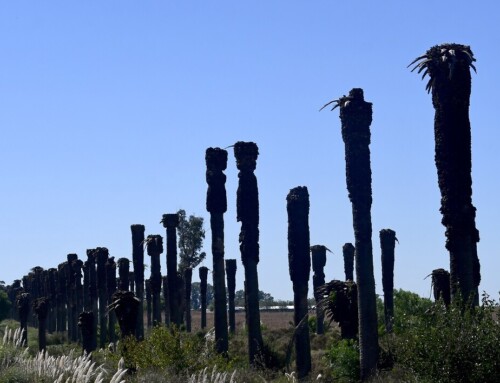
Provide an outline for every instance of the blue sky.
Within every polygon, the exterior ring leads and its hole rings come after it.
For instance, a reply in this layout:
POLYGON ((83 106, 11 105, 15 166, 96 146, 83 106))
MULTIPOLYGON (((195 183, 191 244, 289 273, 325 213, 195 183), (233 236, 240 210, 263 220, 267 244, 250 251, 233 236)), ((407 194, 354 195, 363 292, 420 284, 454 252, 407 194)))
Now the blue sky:
MULTIPOLYGON (((496 297, 500 288, 496 276, 500 267, 498 252, 498 140, 496 91, 500 84, 498 68, 500 32, 498 25, 499 7, 496 2, 426 1, 415 2, 249 1, 90 1, 0 2, 0 130, 0 174, 1 178, 0 253, 2 264, 0 279, 9 283, 27 273, 33 266, 52 267, 65 260, 66 254, 75 252, 85 260, 85 249, 104 245, 115 258, 131 257, 130 224, 144 223, 147 234, 164 234, 160 216, 182 209, 207 218, 204 150, 212 146, 226 147, 240 140, 257 142, 260 150, 256 173, 259 183, 261 214, 261 261, 259 265, 260 289, 285 300, 293 296, 288 272, 286 196, 291 187, 305 186, 309 188, 311 244, 323 244, 332 249, 325 270, 327 280, 343 279, 342 244, 353 241, 351 206, 346 192, 344 152, 338 112, 317 111, 326 102, 347 93, 352 87, 363 87, 366 99, 373 103, 372 144, 374 257, 377 291, 381 292, 379 229, 393 228, 400 242, 396 249, 395 286, 430 296, 430 279, 423 280, 436 267, 450 268, 439 208, 440 199, 434 162, 433 111, 430 95, 425 92, 425 83, 405 66, 433 45, 448 42, 470 44, 477 59, 478 74, 473 76, 471 107, 474 200, 481 239, 478 248, 482 269, 481 289, 496 297)), ((227 173, 226 258, 238 258, 237 288, 243 287, 236 217, 237 170, 231 148, 227 173)), ((209 225, 204 249, 210 250, 209 225)), ((211 268, 210 255, 204 264, 211 268)))

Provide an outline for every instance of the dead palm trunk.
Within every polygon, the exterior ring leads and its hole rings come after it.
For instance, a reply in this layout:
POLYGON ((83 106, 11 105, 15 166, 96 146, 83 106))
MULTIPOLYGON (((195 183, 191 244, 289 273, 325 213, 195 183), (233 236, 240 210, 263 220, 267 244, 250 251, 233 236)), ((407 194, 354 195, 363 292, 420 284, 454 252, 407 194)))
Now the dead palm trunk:
POLYGON ((57 327, 57 269, 51 267, 48 271, 48 280, 49 302, 49 308, 48 329, 49 333, 55 332, 57 327))
POLYGON ((97 340, 98 306, 97 277, 96 266, 96 249, 87 249, 87 256, 88 258, 86 262, 89 274, 89 288, 88 292, 89 296, 89 306, 88 310, 93 312, 93 322, 92 341, 91 346, 93 350, 97 349, 97 340))
POLYGON ((431 77, 425 89, 432 92, 432 100, 435 111, 434 127, 435 139, 435 160, 438 176, 438 182, 441 193, 441 203, 442 223, 446 229, 446 247, 450 254, 450 266, 451 292, 453 297, 460 295, 466 301, 471 298, 473 304, 479 305, 478 287, 480 282, 480 267, 477 251, 477 242, 479 242, 479 234, 475 224, 476 209, 472 203, 471 150, 471 129, 469 117, 469 107, 471 88, 470 66, 475 70, 473 63, 475 59, 469 46, 457 44, 443 44, 432 48, 412 63, 416 63, 415 68, 419 68, 419 72, 424 71, 423 78, 427 74, 431 77))
POLYGON ((208 185, 206 205, 207 211, 210 212, 210 218, 212 238, 213 272, 214 302, 214 317, 216 348, 218 353, 227 353, 228 349, 227 308, 225 281, 224 258, 224 220, 223 216, 227 209, 227 201, 225 185, 226 177, 223 172, 227 166, 227 151, 219 148, 207 148, 205 157, 207 170, 206 171, 206 180, 208 185))
POLYGON ((130 263, 129 259, 125 258, 121 258, 117 260, 118 267, 119 281, 118 286, 118 290, 123 291, 129 291, 129 273, 130 263))
POLYGON ((130 292, 135 293, 135 280, 134 273, 135 272, 131 271, 129 273, 129 291, 132 291, 130 292))
POLYGON ((151 289, 153 300, 153 325, 157 326, 161 324, 161 308, 160 304, 161 282, 161 272, 160 255, 163 251, 163 238, 159 235, 148 235, 146 242, 147 248, 147 253, 151 258, 151 275, 150 279, 151 283, 151 289))
POLYGON ((139 302, 136 334, 137 339, 144 339, 144 287, 144 247, 143 247, 145 227, 139 224, 131 225, 132 239, 132 256, 134 271, 133 275, 135 279, 136 291, 136 295, 139 300, 139 302))
POLYGON ((74 322, 74 328, 75 338, 81 341, 81 335, 78 329, 78 316, 83 310, 83 293, 82 276, 83 260, 78 259, 73 262, 73 270, 75 281, 75 299, 74 322))
MULTIPOLYGON (((113 298, 112 298, 117 289, 116 286, 116 264, 113 257, 109 257, 106 263, 107 293, 107 305, 111 305, 113 298)), ((116 316, 114 312, 108 312, 108 334, 109 342, 115 343, 116 341, 115 325, 116 321, 116 316)))
POLYGON ((120 327, 121 337, 122 340, 130 336, 135 336, 137 316, 137 312, 139 305, 139 301, 132 292, 118 290, 113 293, 109 307, 109 312, 115 312, 120 327))
POLYGON ((170 318, 170 303, 169 299, 168 280, 168 276, 163 276, 162 279, 162 286, 164 302, 165 312, 165 323, 168 327, 171 323, 170 318))
POLYGON ((97 265, 97 284, 99 307, 99 324, 100 334, 99 347, 104 349, 108 337, 107 330, 106 310, 107 304, 107 297, 106 274, 106 264, 108 257, 108 249, 103 247, 99 247, 95 249, 97 265))
POLYGON ((350 280, 354 280, 353 272, 354 270, 354 261, 355 249, 354 245, 351 244, 353 243, 345 243, 343 247, 344 270, 345 275, 345 279, 346 281, 350 280))
POLYGON ((382 282, 384 294, 384 313, 386 332, 392 332, 394 317, 394 302, 393 298, 394 292, 394 280, 395 242, 397 241, 396 234, 392 229, 382 229, 380 232, 381 256, 382 264, 382 282))
POLYGON ((151 280, 147 279, 145 282, 146 297, 147 311, 146 309, 147 315, 147 327, 150 328, 152 327, 152 297, 151 284, 151 280))
POLYGON ((68 328, 68 339, 74 342, 76 342, 78 338, 77 325, 76 295, 76 280, 74 268, 74 263, 78 260, 77 254, 72 253, 67 255, 67 265, 68 265, 66 269, 67 273, 67 286, 68 328))
POLYGON ((186 325, 186 330, 187 332, 191 332, 191 291, 192 273, 192 269, 187 267, 184 271, 185 298, 185 303, 186 325))
POLYGON ((28 344, 27 329, 28 316, 30 311, 30 307, 31 297, 29 293, 20 292, 16 298, 16 306, 18 310, 21 331, 22 333, 22 342, 25 348, 28 344))
MULTIPOLYGON (((288 226, 288 254, 290 278, 293 284, 294 296, 294 323, 297 328, 301 322, 306 324, 308 315, 308 305, 307 300, 309 276, 311 267, 310 250, 309 217, 309 196, 307 187, 297 187, 289 191, 287 198, 288 226)), ((309 337, 309 326, 305 325, 298 330, 295 339, 296 361, 296 369, 299 380, 305 378, 311 370, 311 357, 309 337)))
POLYGON ((208 268, 204 266, 199 267, 200 286, 200 290, 201 312, 201 329, 205 329, 207 324, 206 319, 207 297, 207 286, 208 268))
POLYGON ((228 296, 228 312, 230 333, 233 334, 235 333, 235 300, 236 278, 236 274, 237 266, 236 259, 228 259, 225 261, 226 269, 227 282, 228 296))
POLYGON ((168 287, 170 310, 170 322, 180 327, 182 320, 182 313, 179 306, 178 297, 179 279, 177 275, 177 236, 176 229, 179 224, 179 219, 178 214, 174 213, 175 214, 163 214, 162 221, 163 225, 166 229, 167 240, 166 263, 167 267, 168 287))
POLYGON ((66 306, 67 300, 67 269, 67 262, 64 262, 58 265, 58 292, 57 303, 58 307, 57 309, 58 313, 57 326, 57 331, 61 333, 67 331, 67 310, 66 306))
POLYGON ((445 305, 448 307, 451 301, 450 284, 450 273, 442 268, 440 269, 436 269, 432 271, 432 282, 433 292, 434 298, 436 302, 441 299, 442 299, 445 305))
POLYGON ((314 294, 316 305, 316 333, 320 335, 324 333, 324 314, 323 310, 319 307, 319 302, 321 298, 317 291, 319 287, 325 284, 325 279, 324 268, 326 264, 326 255, 327 247, 320 245, 315 245, 310 248, 311 252, 312 266, 314 274, 313 275, 313 284, 314 294))
POLYGON ((33 307, 38 319, 38 332, 39 352, 46 351, 46 322, 48 314, 49 309, 49 305, 47 297, 40 297, 34 301, 33 307))
POLYGON ((94 330, 94 321, 95 323, 94 313, 90 311, 84 311, 79 314, 78 326, 80 327, 82 338, 82 347, 84 354, 89 355, 94 349, 93 342, 96 337, 94 330))
POLYGON ((356 276, 358 295, 359 327, 360 359, 361 380, 365 381, 375 374, 378 358, 378 332, 376 306, 375 283, 373 271, 372 229, 371 214, 372 197, 370 155, 370 127, 372 120, 372 104, 365 101, 362 89, 355 88, 350 91, 349 96, 340 98, 334 107, 340 106, 340 117, 342 125, 342 137, 345 144, 346 173, 347 189, 352 206, 355 243, 356 276))
POLYGON ((239 183, 237 193, 237 221, 241 223, 241 229, 239 238, 242 261, 245 269, 245 290, 246 324, 248 332, 249 361, 253 366, 259 353, 262 349, 263 343, 260 325, 258 273, 257 270, 257 265, 259 261, 259 208, 257 180, 254 173, 256 166, 256 162, 258 155, 258 148, 256 144, 252 142, 237 142, 234 146, 234 153, 238 170, 239 183))

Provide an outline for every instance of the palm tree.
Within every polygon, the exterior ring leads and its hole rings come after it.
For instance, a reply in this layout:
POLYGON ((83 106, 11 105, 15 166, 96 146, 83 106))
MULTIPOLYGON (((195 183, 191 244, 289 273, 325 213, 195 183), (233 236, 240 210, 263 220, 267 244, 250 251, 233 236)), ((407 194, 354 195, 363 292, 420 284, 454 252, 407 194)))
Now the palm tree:
POLYGON ((235 334, 235 298, 236 278, 236 274, 237 266, 236 259, 225 259, 226 272, 228 295, 228 311, 229 327, 231 334, 235 334))
POLYGON ((27 331, 27 327, 28 317, 30 310, 31 294, 24 292, 19 292, 16 298, 16 306, 18 310, 21 332, 22 330, 22 343, 26 348, 28 344, 27 331))
POLYGON ((152 299, 151 284, 151 280, 147 279, 145 282, 146 301, 147 305, 147 311, 146 309, 147 315, 147 327, 150 328, 152 327, 152 299))
POLYGON ((450 303, 451 299, 450 288, 450 274, 447 270, 440 268, 441 269, 436 269, 432 271, 432 282, 433 292, 434 298, 436 302, 441 298, 447 307, 450 303))
POLYGON ((67 330, 67 310, 66 306, 67 302, 67 273, 66 269, 68 266, 68 262, 63 262, 58 265, 58 281, 57 312, 57 331, 61 333, 67 330))
POLYGON ((182 320, 182 314, 178 300, 178 292, 180 281, 177 274, 177 236, 176 229, 179 224, 179 217, 177 213, 172 214, 164 214, 161 222, 166 229, 166 236, 167 246, 166 253, 166 260, 168 283, 168 287, 170 310, 170 321, 180 327, 182 320))
POLYGON ((346 173, 347 189, 352 206, 355 243, 356 276, 358 295, 360 359, 360 366, 361 380, 366 382, 376 371, 378 356, 378 332, 376 306, 375 283, 373 271, 372 229, 371 214, 372 197, 370 155, 370 127, 372 120, 372 104, 365 101, 362 88, 355 88, 350 91, 348 96, 344 96, 325 105, 334 104, 333 109, 340 106, 340 116, 342 127, 342 137, 345 144, 346 173))
POLYGON ((148 235, 147 240, 146 238, 147 253, 151 258, 151 275, 150 279, 151 283, 151 289, 153 300, 153 324, 156 326, 161 324, 161 308, 160 304, 161 282, 161 272, 160 255, 163 251, 163 238, 159 235, 148 235))
POLYGON ((314 274, 313 275, 313 293, 316 303, 316 334, 324 334, 324 313, 319 306, 320 296, 317 291, 319 287, 325 284, 325 280, 324 267, 326 264, 326 251, 328 250, 325 246, 321 245, 315 245, 310 247, 311 254, 312 266, 314 274))
POLYGON ((250 364, 254 365, 259 352, 263 348, 263 343, 260 325, 259 295, 257 265, 259 261, 259 208, 257 180, 254 172, 256 168, 256 161, 259 153, 257 145, 252 142, 237 142, 234 146, 234 153, 236 160, 236 164, 239 171, 238 176, 239 180, 237 192, 237 221, 241 223, 241 229, 239 239, 242 262, 245 269, 245 295, 246 323, 248 334, 248 347, 250 364))
POLYGON ((386 332, 392 332, 392 326, 394 319, 394 301, 393 297, 394 289, 394 264, 395 242, 397 241, 396 234, 392 229, 382 229, 379 234, 380 236, 381 252, 382 274, 382 282, 384 294, 384 313, 386 332))
POLYGON ((426 90, 432 93, 432 100, 435 111, 434 127, 435 139, 435 160, 438 176, 438 183, 441 193, 441 203, 442 223, 446 229, 446 247, 450 255, 450 272, 452 297, 460 295, 465 300, 470 299, 477 306, 479 302, 478 288, 480 281, 480 267, 477 251, 477 242, 479 242, 479 234, 475 224, 476 209, 472 203, 471 150, 471 129, 469 117, 469 108, 471 88, 471 79, 470 68, 475 69, 473 62, 476 61, 469 46, 457 44, 443 44, 432 47, 423 55, 414 60, 410 65, 416 64, 413 69, 423 73, 422 78, 429 74, 426 90))
MULTIPOLYGON (((302 323, 307 323, 308 313, 308 304, 307 300, 309 276, 311 267, 310 250, 309 215, 309 196, 307 187, 297 187, 289 191, 287 198, 288 226, 288 252, 290 279, 292 280, 294 295, 294 323, 297 328, 302 323)), ((311 370, 311 357, 309 335, 309 327, 305 325, 299 328, 295 338, 296 362, 296 369, 299 380, 305 378, 311 370)))
POLYGON ((353 244, 351 243, 345 243, 343 246, 344 271, 345 275, 345 279, 346 281, 350 280, 354 280, 353 272, 354 270, 354 262, 355 248, 353 244))
MULTIPOLYGON (((109 257, 106 263, 107 293, 107 305, 111 305, 113 295, 117 289, 116 278, 116 262, 114 261, 114 257, 109 257)), ((116 320, 116 316, 114 312, 110 312, 108 315, 108 333, 109 341, 113 343, 116 341, 115 326, 116 320)))
POLYGON ((129 273, 130 263, 129 259, 125 258, 119 258, 117 262, 118 267, 119 281, 118 286, 118 290, 123 291, 128 291, 129 289, 129 273))
POLYGON ((45 297, 41 297, 36 299, 33 303, 33 308, 38 320, 38 332, 39 352, 46 350, 46 323, 49 307, 48 299, 45 297))
POLYGON ((227 151, 219 148, 208 148, 205 155, 206 163, 206 181, 208 185, 206 204, 207 211, 210 212, 210 219, 212 238, 213 272, 214 300, 214 319, 216 348, 219 353, 227 353, 228 349, 227 306, 225 281, 224 258, 224 220, 223 216, 227 209, 227 201, 225 185, 226 177, 223 172, 227 166, 227 151))
POLYGON ((168 276, 163 276, 162 279, 162 289, 164 301, 165 315, 165 323, 168 327, 170 324, 170 300, 168 286, 168 276))
POLYGON ((93 312, 93 324, 91 348, 94 350, 97 348, 97 333, 98 311, 98 301, 97 284, 96 261, 96 249, 87 249, 87 258, 86 264, 88 269, 89 277, 89 287, 88 291, 89 297, 89 307, 85 310, 93 312))
POLYGON ((107 248, 103 247, 99 247, 95 249, 95 253, 97 264, 97 284, 99 307, 99 324, 100 334, 99 347, 104 348, 106 344, 107 338, 107 322, 106 317, 107 297, 106 274, 106 264, 108 257, 109 252, 107 248))
POLYGON ((90 354, 94 350, 93 341, 96 337, 95 333, 93 333, 94 329, 94 321, 95 323, 94 313, 91 311, 84 311, 79 314, 78 322, 78 326, 80 327, 82 338, 82 347, 84 354, 90 354))
POLYGON ((192 272, 192 268, 188 267, 189 268, 184 269, 184 273, 185 299, 185 304, 186 324, 186 330, 187 332, 191 332, 191 292, 192 272))
POLYGON ((144 250, 143 246, 144 238, 145 226, 140 224, 131 224, 132 242, 132 258, 134 271, 133 276, 135 280, 136 291, 136 295, 139 300, 138 317, 136 322, 137 324, 136 335, 137 339, 144 339, 144 309, 143 305, 144 299, 144 250))

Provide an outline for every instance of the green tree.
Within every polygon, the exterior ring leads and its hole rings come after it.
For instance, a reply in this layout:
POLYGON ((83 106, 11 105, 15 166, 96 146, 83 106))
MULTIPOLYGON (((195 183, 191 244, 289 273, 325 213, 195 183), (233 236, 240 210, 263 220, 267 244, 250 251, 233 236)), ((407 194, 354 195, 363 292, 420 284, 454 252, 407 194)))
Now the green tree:
POLYGON ((191 215, 187 219, 185 210, 180 209, 177 213, 179 217, 179 226, 177 226, 179 254, 180 260, 178 269, 183 270, 189 267, 194 268, 200 264, 206 258, 206 252, 200 252, 203 245, 203 241, 205 237, 205 231, 203 227, 204 218, 191 215))

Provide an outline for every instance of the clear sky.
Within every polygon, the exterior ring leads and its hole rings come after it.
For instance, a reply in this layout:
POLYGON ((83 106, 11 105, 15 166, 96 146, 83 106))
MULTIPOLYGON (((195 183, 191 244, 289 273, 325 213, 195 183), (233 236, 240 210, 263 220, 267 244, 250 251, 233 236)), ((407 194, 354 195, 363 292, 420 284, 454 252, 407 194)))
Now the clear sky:
MULTIPOLYGON (((498 254, 499 218, 499 138, 496 93, 500 85, 498 42, 500 38, 498 1, 430 1, 122 1, 5 1, 0 3, 0 204, 0 279, 7 283, 26 274, 33 266, 54 267, 74 251, 85 261, 85 249, 106 246, 114 258, 131 257, 131 224, 144 223, 147 234, 165 234, 160 216, 182 209, 207 218, 205 249, 210 252, 209 216, 205 209, 206 188, 204 155, 206 147, 226 147, 240 140, 257 142, 260 152, 256 171, 260 194, 261 234, 260 289, 285 300, 294 296, 288 272, 286 194, 295 186, 309 187, 311 244, 323 244, 331 249, 325 270, 327 280, 343 279, 342 244, 354 241, 351 206, 346 192, 344 152, 338 110, 317 112, 322 105, 356 87, 364 88, 366 100, 372 102, 373 242, 377 292, 381 292, 379 229, 391 228, 397 232, 395 287, 430 296, 430 279, 423 280, 435 267, 449 268, 434 160, 433 107, 422 80, 405 66, 433 45, 451 41, 470 45, 477 59, 478 74, 473 74, 471 105, 474 204, 477 208, 477 224, 481 237, 478 250, 482 268, 481 288, 497 298, 500 263, 498 254)), ((226 235, 226 258, 238 258, 237 289, 243 288, 243 274, 238 245, 239 224, 236 220, 237 171, 232 150, 228 148, 226 235)), ((203 263, 211 268, 211 256, 203 263)))

